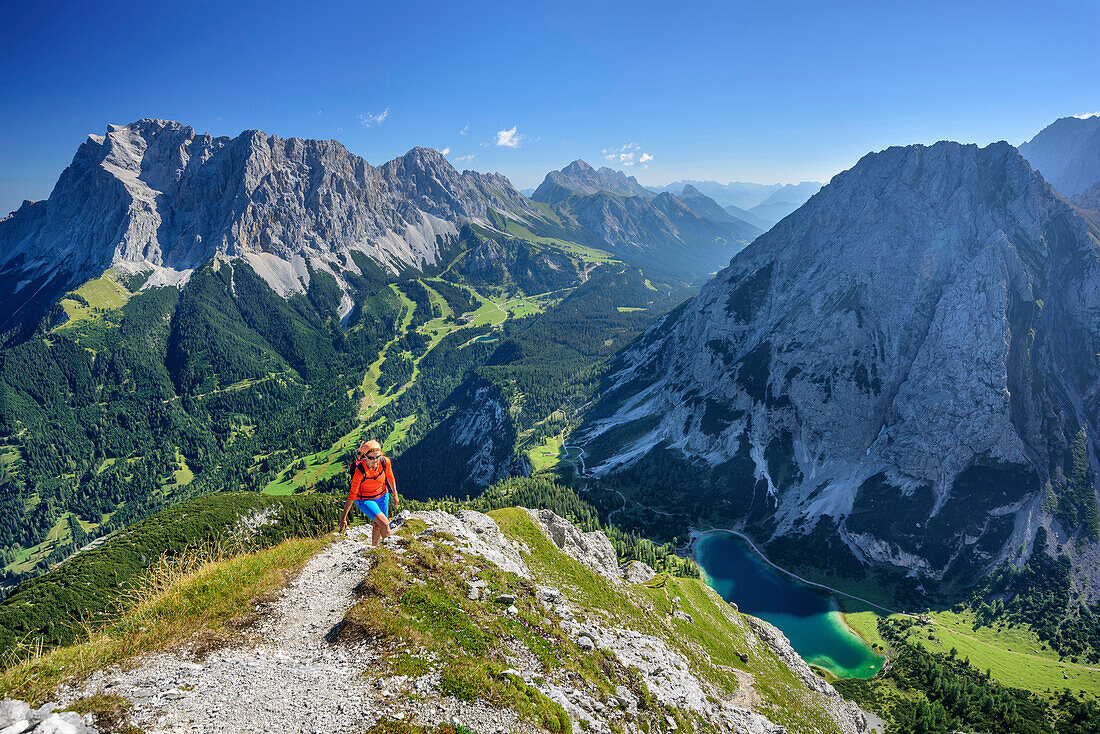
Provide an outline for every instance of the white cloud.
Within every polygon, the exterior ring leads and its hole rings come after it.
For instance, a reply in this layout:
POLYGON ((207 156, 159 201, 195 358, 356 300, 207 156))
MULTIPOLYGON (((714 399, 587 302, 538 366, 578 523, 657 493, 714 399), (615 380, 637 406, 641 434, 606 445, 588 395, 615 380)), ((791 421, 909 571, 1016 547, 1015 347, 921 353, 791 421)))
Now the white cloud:
POLYGON ((335 129, 337 134, 342 133, 344 129, 343 127, 336 127, 336 129, 335 129))
POLYGON ((621 146, 602 149, 602 153, 605 160, 616 162, 620 165, 625 167, 637 164, 644 164, 653 159, 649 153, 641 153, 640 159, 638 156, 640 149, 640 145, 633 142, 629 142, 621 146))
POLYGON ((496 145, 503 147, 518 148, 525 137, 517 132, 517 126, 513 126, 510 130, 499 130, 496 135, 496 145))
POLYGON ((1088 119, 1088 118, 1100 116, 1100 112, 1094 112, 1090 113, 1074 115, 1075 118, 1082 119, 1088 119))
POLYGON ((388 117, 389 109, 387 106, 381 113, 376 114, 366 113, 362 113, 358 115, 358 122, 365 127, 369 127, 383 122, 388 117))
POLYGON ((441 154, 445 156, 449 155, 451 149, 448 147, 444 147, 440 152, 441 154))
POLYGON ((468 131, 469 126, 468 124, 458 133, 461 135, 466 135, 468 131))
POLYGON ((318 109, 317 113, 318 115, 322 115, 324 110, 318 109))
POLYGON ((474 154, 466 154, 468 155, 459 156, 454 159, 454 162, 456 163, 471 162, 474 158, 474 154))

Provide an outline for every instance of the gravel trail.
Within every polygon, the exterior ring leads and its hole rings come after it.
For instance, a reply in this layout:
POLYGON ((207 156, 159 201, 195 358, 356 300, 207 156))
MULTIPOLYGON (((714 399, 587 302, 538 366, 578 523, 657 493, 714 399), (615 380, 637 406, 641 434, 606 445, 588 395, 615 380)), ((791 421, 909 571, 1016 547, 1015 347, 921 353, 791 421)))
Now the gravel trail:
POLYGON ((194 645, 145 657, 133 668, 101 670, 80 685, 60 691, 61 704, 98 692, 114 693, 134 702, 131 722, 149 732, 274 733, 361 732, 382 718, 405 719, 422 723, 459 722, 485 732, 525 729, 524 725, 486 707, 440 697, 429 679, 379 678, 373 671, 379 655, 368 645, 333 644, 327 640, 355 601, 353 590, 368 571, 369 526, 351 529, 307 563, 297 578, 284 587, 257 624, 244 631, 244 641, 197 657, 194 645), (398 694, 415 688, 419 701, 398 694))

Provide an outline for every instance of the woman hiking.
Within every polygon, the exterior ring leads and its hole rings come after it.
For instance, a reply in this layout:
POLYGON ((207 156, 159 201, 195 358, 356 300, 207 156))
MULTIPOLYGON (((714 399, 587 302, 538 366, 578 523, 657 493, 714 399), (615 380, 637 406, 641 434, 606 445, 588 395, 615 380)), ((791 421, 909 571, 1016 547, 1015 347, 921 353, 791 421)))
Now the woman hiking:
POLYGON ((348 516, 353 503, 372 521, 372 545, 377 546, 379 542, 391 536, 391 530, 389 522, 390 498, 392 494, 392 505, 396 506, 398 497, 390 460, 383 455, 380 443, 373 439, 362 442, 358 449, 358 454, 351 466, 352 477, 349 494, 339 525, 340 533, 346 529, 348 516))

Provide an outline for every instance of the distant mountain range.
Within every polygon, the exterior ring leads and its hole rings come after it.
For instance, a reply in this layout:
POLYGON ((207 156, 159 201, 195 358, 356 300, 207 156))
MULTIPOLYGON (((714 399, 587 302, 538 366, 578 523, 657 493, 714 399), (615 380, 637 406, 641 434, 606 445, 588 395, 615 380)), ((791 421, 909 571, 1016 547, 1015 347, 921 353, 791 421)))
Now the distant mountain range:
POLYGON ((804 182, 797 184, 762 184, 746 182, 733 182, 722 184, 712 181, 682 180, 659 187, 649 187, 652 191, 679 194, 688 186, 713 199, 730 213, 744 220, 766 229, 796 209, 821 188, 822 184, 817 182, 804 182))
POLYGON ((1039 132, 1034 138, 1020 146, 1020 152, 1036 170, 1064 196, 1070 197, 1084 192, 1095 183, 1100 182, 1100 114, 1084 118, 1068 117, 1059 119, 1039 132))
POLYGON ((333 141, 283 139, 255 131, 215 139, 174 121, 142 120, 111 128, 82 144, 46 201, 26 204, 0 224, 0 445, 0 583, 48 568, 91 540, 192 495, 229 489, 346 489, 346 452, 360 435, 381 438, 401 465, 402 487, 412 496, 478 491, 499 478, 530 471, 532 451, 559 426, 564 406, 585 404, 604 360, 692 292, 684 282, 700 281, 730 253, 706 261, 710 248, 727 243, 731 227, 701 219, 674 196, 569 195, 577 214, 523 197, 502 175, 456 171, 440 152, 419 147, 376 168, 333 141), (682 239, 671 242, 642 235, 617 252, 654 264, 648 271, 606 256, 604 233, 579 222, 609 223, 583 209, 604 200, 628 213, 643 203, 644 217, 621 217, 630 227, 656 215, 682 239), (655 270, 680 276, 668 283, 655 270))
POLYGON ((666 193, 655 194, 621 172, 605 167, 596 170, 580 159, 559 170, 550 172, 531 198, 551 206, 560 218, 575 223, 596 235, 600 245, 626 260, 682 280, 697 280, 725 266, 733 255, 764 230, 727 213, 715 202, 694 189, 685 198, 666 193))

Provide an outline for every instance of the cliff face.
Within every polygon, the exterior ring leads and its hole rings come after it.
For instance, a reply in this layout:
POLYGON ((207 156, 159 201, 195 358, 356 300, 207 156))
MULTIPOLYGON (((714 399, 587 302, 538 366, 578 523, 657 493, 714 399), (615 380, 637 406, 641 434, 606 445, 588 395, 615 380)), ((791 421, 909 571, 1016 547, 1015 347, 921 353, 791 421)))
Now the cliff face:
POLYGON ((154 270, 150 285, 184 282, 194 268, 216 257, 245 258, 276 290, 285 295, 302 291, 309 278, 307 264, 326 269, 330 262, 355 271, 350 252, 359 251, 394 270, 435 264, 442 241, 454 236, 463 222, 484 220, 491 209, 509 216, 534 216, 536 209, 501 176, 456 171, 437 150, 418 148, 376 169, 335 141, 283 139, 252 130, 232 138, 196 134, 192 128, 175 122, 143 120, 124 126, 110 126, 104 136, 89 136, 59 179, 48 201, 25 204, 0 225, 0 277, 13 288, 0 305, 0 331, 7 330, 36 292, 56 295, 113 265, 126 270, 154 270))
POLYGON ((1038 524, 1049 526, 1061 543, 1072 537, 1092 543, 1100 536, 1095 494, 1097 393, 1100 383, 1100 258, 1096 229, 1052 191, 1010 145, 984 147, 942 144, 896 148, 867 156, 740 254, 690 302, 658 324, 619 356, 603 397, 582 435, 595 452, 597 474, 619 472, 658 445, 716 470, 713 507, 773 538, 826 530, 862 562, 890 564, 941 579, 951 569, 972 571, 1027 548, 1038 524))

